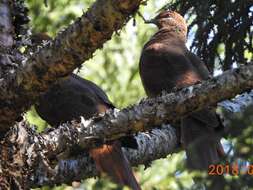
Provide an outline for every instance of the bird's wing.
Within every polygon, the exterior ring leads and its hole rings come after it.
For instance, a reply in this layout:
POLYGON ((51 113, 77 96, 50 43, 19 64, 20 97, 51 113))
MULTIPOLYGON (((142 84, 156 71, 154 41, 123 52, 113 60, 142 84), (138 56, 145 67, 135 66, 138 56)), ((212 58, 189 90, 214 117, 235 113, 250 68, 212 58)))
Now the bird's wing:
POLYGON ((186 54, 187 58, 189 59, 191 63, 197 71, 203 80, 205 80, 209 78, 210 76, 210 74, 205 64, 198 56, 187 50, 185 54, 186 54))
POLYGON ((54 126, 58 125, 63 122, 69 121, 73 119, 77 119, 80 116, 86 116, 87 119, 91 117, 97 113, 96 107, 98 100, 97 102, 96 94, 92 91, 88 85, 81 84, 73 78, 69 77, 60 81, 52 86, 44 95, 42 95, 39 101, 39 104, 35 106, 37 111, 39 115, 51 125, 54 126))
MULTIPOLYGON (((220 122, 214 109, 211 110, 210 108, 206 108, 194 113, 190 115, 192 117, 207 125, 207 126, 214 127, 218 127, 220 124, 220 122)), ((209 72, 205 64, 198 56, 194 54, 189 51, 186 51, 186 55, 188 59, 189 59, 196 70, 199 74, 199 75, 202 79, 203 80, 207 80, 210 76, 209 72)))
POLYGON ((140 72, 143 84, 148 96, 155 96, 161 93, 162 90, 171 91, 175 88, 181 88, 185 86, 188 86, 195 83, 200 81, 201 77, 198 74, 188 58, 181 52, 171 48, 163 51, 145 50, 142 53, 140 61, 140 72))
POLYGON ((94 83, 90 81, 80 77, 77 75, 72 74, 73 78, 75 78, 75 79, 80 85, 84 85, 88 86, 90 91, 92 91, 92 92, 96 98, 99 98, 97 99, 101 101, 100 102, 105 104, 109 107, 111 108, 115 108, 115 107, 111 101, 109 99, 105 92, 99 87, 94 83))

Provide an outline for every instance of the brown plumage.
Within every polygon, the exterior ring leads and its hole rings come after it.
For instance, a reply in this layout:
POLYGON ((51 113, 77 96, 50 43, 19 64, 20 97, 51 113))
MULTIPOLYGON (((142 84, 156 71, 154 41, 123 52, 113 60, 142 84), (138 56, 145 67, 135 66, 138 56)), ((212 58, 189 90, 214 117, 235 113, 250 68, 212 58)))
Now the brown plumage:
MULTIPOLYGON (((114 105, 112 104, 103 90, 95 84, 74 74, 72 74, 53 85, 47 92, 42 95, 35 107, 38 114, 53 127, 56 127, 60 124, 74 119, 78 119, 82 115, 86 120, 96 115, 106 112, 106 110, 114 108, 114 105)), ((139 190, 141 189, 135 178, 135 177, 131 169, 131 166, 121 149, 121 141, 113 141, 88 151, 94 160, 97 168, 99 172, 109 175, 113 181, 119 184, 128 186, 134 190, 139 190)), ((133 142, 134 138, 129 137, 122 139, 122 144, 130 147, 137 146, 136 142, 133 142)), ((40 39, 47 40, 45 36, 36 35, 32 38, 35 46, 40 42, 40 39)))
MULTIPOLYGON (((40 98, 38 103, 35 107, 38 114, 52 126, 57 126, 62 123, 73 119, 77 119, 82 115, 86 120, 98 114, 104 113, 108 109, 114 108, 113 104, 109 100, 107 96, 102 89, 90 81, 83 79, 76 75, 73 74, 65 79, 60 81, 54 85, 40 98)), ((130 187, 134 190, 140 190, 140 188, 131 169, 131 166, 121 150, 121 141, 113 141, 115 142, 110 142, 99 147, 88 151, 94 160, 98 171, 105 173, 111 177, 115 182, 121 185, 125 185, 130 187)))
MULTIPOLYGON (((188 86, 209 78, 209 73, 203 62, 195 55, 190 52, 185 45, 187 33, 187 26, 183 17, 174 11, 164 11, 149 22, 156 24, 159 29, 144 46, 142 52, 140 60, 140 74, 144 88, 148 96, 153 97, 159 95, 163 90, 168 92, 188 86)), ((208 108, 205 108, 180 120, 181 132, 181 142, 186 150, 187 158, 187 163, 190 168, 197 169, 207 169, 210 164, 218 162, 223 151, 217 131, 222 127, 221 123, 216 115, 215 111, 208 108)))

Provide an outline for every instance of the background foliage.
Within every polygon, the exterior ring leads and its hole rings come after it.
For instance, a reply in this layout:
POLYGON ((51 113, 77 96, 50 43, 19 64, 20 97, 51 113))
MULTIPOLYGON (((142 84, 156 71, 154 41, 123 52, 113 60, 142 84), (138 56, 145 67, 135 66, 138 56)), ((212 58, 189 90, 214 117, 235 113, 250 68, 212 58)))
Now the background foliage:
MULTIPOLYGON (((199 55, 208 65, 211 70, 227 69, 234 63, 240 63, 246 60, 252 60, 252 5, 250 5, 250 0, 238 0, 217 1, 213 0, 203 1, 191 0, 187 1, 179 1, 149 0, 146 6, 141 7, 140 11, 147 19, 155 16, 157 11, 163 8, 173 7, 180 11, 188 20, 190 27, 188 47, 199 55)), ((114 104, 120 108, 135 103, 145 96, 138 72, 138 63, 142 47, 144 44, 156 30, 154 27, 144 24, 142 20, 139 16, 135 16, 119 33, 114 35, 113 39, 106 43, 102 50, 96 51, 94 57, 83 65, 81 69, 74 71, 84 77, 93 81, 105 90, 114 104)), ((184 189, 203 189, 198 185, 193 183, 192 176, 195 176, 195 181, 202 181, 203 174, 198 177, 196 173, 190 173, 184 169, 184 161, 185 157, 184 153, 178 153, 163 159, 152 162, 151 166, 146 169, 142 166, 136 169, 136 174, 144 190, 167 189, 173 190, 184 189)), ((29 10, 31 20, 30 25, 34 33, 41 32, 47 33, 53 37, 76 18, 82 14, 91 4, 95 0, 81 0, 77 1, 65 0, 47 0, 47 8, 43 1, 26 0, 29 10)), ((116 185, 111 183, 105 179, 88 179, 83 182, 80 188, 89 190, 92 189, 117 189, 116 185)), ((29 121, 39 126, 39 131, 43 130, 48 125, 37 116, 33 109, 26 114, 29 121)), ((233 182, 234 177, 226 178, 210 179, 219 184, 223 181, 227 182, 228 178, 233 182)), ((65 185, 53 188, 59 190, 73 188, 65 185)), ((41 189, 50 189, 48 186, 41 189)), ((223 189, 220 185, 218 189, 223 189)))
POLYGON ((242 64, 253 59, 252 55, 253 49, 252 27, 253 21, 253 15, 252 13, 253 9, 251 0, 228 0, 224 1, 210 0, 205 1, 193 0, 173 0, 164 7, 164 8, 168 7, 172 9, 176 9, 183 15, 189 16, 189 30, 193 37, 193 42, 191 45, 191 49, 202 58, 212 72, 215 67, 219 67, 225 70, 229 69, 234 64, 242 64))

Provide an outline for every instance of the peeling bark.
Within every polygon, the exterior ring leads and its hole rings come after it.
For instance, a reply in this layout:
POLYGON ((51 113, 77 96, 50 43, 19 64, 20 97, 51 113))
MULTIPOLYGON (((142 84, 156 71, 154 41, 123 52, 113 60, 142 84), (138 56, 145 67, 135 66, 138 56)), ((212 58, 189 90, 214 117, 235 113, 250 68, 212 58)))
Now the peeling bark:
MULTIPOLYGON (((217 102, 227 99, 232 98, 236 95, 253 88, 253 65, 248 65, 246 66, 241 66, 240 68, 225 72, 221 75, 203 82, 181 90, 174 93, 166 94, 156 98, 142 100, 139 104, 120 110, 122 111, 114 110, 108 111, 104 116, 98 117, 88 122, 86 121, 76 125, 76 129, 70 129, 65 123, 64 130, 67 130, 69 134, 64 137, 65 138, 79 139, 75 142, 84 148, 91 147, 97 143, 116 139, 129 134, 134 134, 137 132, 150 130, 153 126, 158 126, 166 122, 173 123, 182 117, 186 116, 194 111, 202 109, 208 106, 216 106, 217 102)), ((49 138, 55 137, 58 133, 64 134, 64 131, 61 132, 54 130, 49 138)), ((60 127, 59 130, 63 130, 60 127)))
MULTIPOLYGON (((177 151, 179 138, 178 136, 172 136, 177 133, 175 133, 175 129, 169 125, 165 125, 160 129, 154 129, 149 133, 139 133, 136 137, 139 146, 138 150, 128 149, 124 149, 124 153, 125 152, 133 167, 142 164, 146 164, 154 160, 165 157, 167 155, 177 151)), ((94 171, 95 167, 94 164, 87 155, 82 155, 85 157, 80 157, 75 159, 67 160, 63 160, 59 162, 57 169, 55 178, 47 179, 49 181, 43 181, 47 184, 54 184, 54 180, 50 182, 51 179, 56 179, 58 183, 63 183, 68 177, 68 183, 70 183, 74 180, 78 180, 94 176, 97 174, 94 171), (67 177, 63 174, 74 174, 67 177)), ((228 125, 231 119, 238 113, 243 113, 245 109, 253 105, 253 90, 249 93, 245 93, 236 97, 235 99, 230 100, 226 100, 220 103, 219 104, 218 109, 223 109, 227 113, 225 118, 223 118, 224 123, 228 125)))
POLYGON ((228 71, 217 77, 192 86, 170 94, 165 94, 156 98, 142 100, 139 104, 120 110, 110 110, 103 115, 87 121, 83 120, 80 122, 67 123, 63 124, 56 129, 42 135, 43 138, 48 140, 49 144, 46 145, 50 150, 48 154, 58 154, 64 151, 71 145, 77 145, 83 148, 90 148, 99 144, 131 134, 135 134, 138 132, 151 130, 154 126, 158 126, 164 123, 173 123, 177 120, 189 114, 194 111, 202 109, 207 106, 216 106, 217 102, 234 97, 235 95, 240 93, 253 87, 253 65, 247 65, 240 68, 228 71), (67 148, 62 142, 68 142, 67 148))
MULTIPOLYGON (((97 172, 92 160, 88 155, 85 150, 79 150, 78 155, 70 157, 69 150, 76 146, 75 142, 71 144, 69 140, 58 138, 60 144, 64 147, 65 154, 61 148, 59 152, 51 152, 51 149, 47 145, 53 142, 55 143, 55 139, 45 138, 45 135, 51 133, 52 131, 47 132, 41 135, 36 133, 33 128, 27 127, 27 125, 23 122, 16 125, 8 134, 4 141, 1 142, 2 147, 1 152, 1 179, 7 178, 7 182, 11 181, 22 189, 33 187, 38 187, 44 185, 52 185, 65 183, 69 184, 74 180, 80 180, 86 178, 97 176, 97 172), (66 157, 65 159, 61 159, 59 155, 64 153, 66 157)), ((124 149, 124 150, 132 165, 136 166, 140 164, 148 164, 153 160, 161 158, 174 152, 179 148, 178 137, 174 128, 169 125, 164 125, 158 129, 154 129, 148 133, 139 133, 136 137, 139 146, 137 150, 129 149, 124 149)), ((242 111, 253 103, 253 92, 249 93, 244 93, 233 100, 220 103, 219 107, 227 110, 229 114, 226 114, 227 123, 234 114, 242 111)), ((4 189, 3 184, 0 179, 0 187, 4 189)), ((57 135, 53 138, 57 139, 57 135)))
POLYGON ((68 26, 65 30, 57 35, 56 39, 39 49, 25 61, 23 63, 13 75, 7 75, 0 88, 0 102, 5 102, 0 105, 0 129, 5 132, 14 122, 17 117, 23 112, 28 109, 40 94, 48 89, 49 85, 56 81, 58 78, 63 77, 69 74, 82 63, 92 57, 92 55, 96 49, 101 48, 106 41, 109 40, 114 32, 120 30, 130 18, 130 16, 136 12, 142 0, 97 0, 89 9, 89 10, 85 13, 72 24, 68 26))
MULTIPOLYGON (((34 129, 29 127, 25 122, 21 122, 13 127, 5 138, 5 140, 1 142, 1 167, 2 171, 0 175, 0 178, 6 178, 5 181, 12 182, 12 184, 8 184, 10 188, 27 189, 34 187, 38 187, 44 185, 52 185, 66 183, 70 183, 74 180, 80 180, 84 178, 92 177, 98 175, 94 164, 92 160, 84 149, 79 149, 78 155, 76 151, 75 157, 71 158, 72 155, 69 151, 75 147, 75 144, 69 144, 69 140, 65 142, 63 138, 59 143, 66 147, 64 154, 69 157, 67 160, 61 159, 60 153, 56 154, 56 152, 51 152, 47 145, 51 144, 50 139, 46 139, 41 135, 36 133, 34 129)), ((136 137, 138 145, 138 150, 125 149, 126 154, 130 161, 134 165, 143 164, 147 164, 151 161, 158 158, 164 157, 175 148, 178 143, 175 129, 165 124, 161 129, 155 129, 150 132, 152 133, 141 133, 136 137), (160 144, 159 148, 156 148, 157 144, 160 144), (168 142, 161 145, 164 141, 168 142)), ((0 188, 4 187, 0 180, 0 188)))
MULTIPOLYGON (((151 161, 160 158, 165 157, 174 150, 174 149, 178 144, 177 137, 174 129, 169 125, 165 125, 160 129, 155 129, 150 132, 152 133, 140 133, 135 137, 137 141, 138 145, 138 150, 131 149, 127 148, 123 150, 133 166, 138 166, 136 165, 143 164, 148 165, 151 161), (158 143, 160 146, 158 147, 158 143), (161 143, 166 142, 168 143, 161 143)), ((65 183, 70 183, 75 180, 80 180, 86 178, 97 176, 97 172, 94 164, 92 160, 88 155, 84 153, 84 154, 75 158, 64 160, 60 160, 58 164, 54 168, 55 175, 50 178, 43 178, 38 175, 38 179, 40 179, 41 185, 46 185, 44 184, 51 185, 56 183, 54 182, 60 183, 58 184, 65 183)), ((38 185, 35 180, 33 185, 38 185)))

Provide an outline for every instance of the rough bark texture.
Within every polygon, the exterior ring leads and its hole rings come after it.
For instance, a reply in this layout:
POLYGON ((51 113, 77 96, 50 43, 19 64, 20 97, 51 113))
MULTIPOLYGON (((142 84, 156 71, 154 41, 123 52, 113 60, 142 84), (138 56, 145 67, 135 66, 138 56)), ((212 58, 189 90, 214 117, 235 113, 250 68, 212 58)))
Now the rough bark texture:
POLYGON ((92 146, 98 139, 106 141, 115 139, 130 133, 132 133, 148 130, 154 126, 160 125, 165 122, 169 122, 172 123, 182 117, 192 112, 208 106, 215 106, 219 102, 226 99, 233 98, 234 96, 252 88, 253 86, 253 65, 251 64, 246 66, 242 66, 239 68, 228 71, 221 75, 190 87, 186 88, 174 93, 166 94, 156 98, 143 100, 137 105, 132 106, 119 111, 114 110, 106 113, 103 117, 97 118, 90 122, 86 122, 76 129, 80 131, 78 139, 80 139, 79 143, 88 147, 92 146))
MULTIPOLYGON (((52 185, 66 183, 70 184, 74 180, 78 180, 95 176, 97 175, 94 163, 85 151, 79 151, 80 154, 67 159, 61 159, 56 157, 56 152, 51 153, 46 144, 52 139, 46 139, 36 133, 33 129, 26 126, 25 123, 18 123, 11 131, 6 138, 5 142, 1 143, 3 147, 1 151, 2 162, 1 165, 3 173, 8 180, 24 186, 22 188, 36 187, 44 185, 52 185), (11 151, 11 155, 7 153, 11 151)), ((139 146, 138 150, 128 149, 124 150, 132 165, 147 164, 153 160, 161 158, 177 150, 179 137, 177 136, 174 128, 169 125, 164 125, 159 129, 154 129, 149 133, 139 133, 136 137, 139 146)), ((238 96, 235 100, 221 102, 219 107, 224 109, 230 114, 226 114, 225 122, 228 123, 235 113, 242 111, 253 103, 253 92, 238 96)), ((65 157, 69 156, 69 150, 73 148, 69 141, 61 139, 59 143, 65 146, 65 157)), ((2 183, 0 183, 1 188, 4 188, 2 183)))
MULTIPOLYGON (((128 149, 124 150, 132 165, 146 164, 152 161, 163 157, 174 152, 177 148, 179 137, 177 136, 173 136, 175 133, 175 129, 169 125, 165 125, 160 129, 154 129, 149 133, 141 133, 138 135, 136 137, 139 146, 138 150, 128 149), (166 141, 167 143, 163 143, 166 141)), ((67 177, 69 182, 73 181, 73 180, 86 178, 93 176, 97 173, 94 171, 95 167, 93 163, 85 154, 82 158, 82 156, 74 159, 59 161, 58 165, 55 178, 47 179, 44 184, 54 184, 55 179, 59 180, 58 183, 66 182, 67 177), (74 174, 70 176, 66 177, 66 174, 74 174)), ((229 124, 230 120, 238 113, 243 113, 244 110, 250 106, 253 106, 253 90, 249 93, 245 93, 231 100, 227 100, 219 103, 218 109, 222 109, 227 112, 226 116, 227 117, 223 118, 224 123, 229 124)))
POLYGON ((11 5, 9 5, 13 2, 6 0, 1 0, 0 3, 0 22, 1 26, 0 35, 0 43, 1 51, 4 51, 4 48, 10 50, 14 43, 13 34, 14 36, 14 29, 12 24, 11 11, 11 5))
POLYGON ((142 100, 139 104, 120 110, 110 110, 104 115, 88 121, 82 120, 81 124, 77 122, 63 124, 59 128, 42 135, 44 139, 48 139, 49 144, 46 145, 50 149, 50 153, 57 154, 67 149, 61 142, 65 141, 69 144, 81 146, 83 148, 90 148, 107 141, 114 140, 126 135, 149 130, 153 127, 168 122, 172 123, 182 117, 194 111, 207 106, 215 106, 217 102, 234 97, 235 95, 252 88, 253 86, 253 65, 247 65, 240 68, 225 72, 225 73, 215 78, 205 81, 201 84, 197 84, 174 93, 166 94, 156 98, 142 100))
MULTIPOLYGON (((75 155, 71 160, 70 156, 74 147, 80 147, 78 154, 86 149, 97 145, 103 142, 116 139, 129 134, 134 134, 140 131, 149 131, 155 126, 160 125, 165 122, 172 122, 195 110, 208 106, 213 106, 219 101, 233 97, 237 94, 253 87, 253 66, 249 65, 228 72, 218 77, 171 94, 166 94, 157 98, 144 100, 137 105, 119 111, 115 110, 107 113, 103 116, 79 123, 64 124, 57 129, 40 134, 38 134, 24 122, 17 123, 0 142, 1 161, 0 166, 0 189, 26 189, 42 185, 68 183, 72 181, 96 175, 96 171, 90 158, 86 155, 75 155)), ((143 0, 97 0, 87 12, 61 33, 53 41, 38 49, 35 53, 25 60, 14 48, 15 44, 13 21, 14 10, 12 1, 2 0, 0 4, 0 111, 0 133, 7 131, 21 113, 27 109, 35 102, 37 97, 59 78, 69 74, 84 61, 90 58, 97 48, 101 48, 104 42, 110 39, 113 33, 121 28, 137 10, 143 0)), ((130 160, 134 165, 145 164, 152 160, 165 156, 176 148, 178 144, 178 138, 173 128, 167 125, 159 129, 154 129, 149 133, 140 133, 137 138, 139 146, 138 150, 125 150, 130 160)))
MULTIPOLYGON (((249 65, 225 73, 217 78, 208 80, 201 85, 199 84, 172 94, 164 95, 155 99, 150 99, 144 100, 138 105, 119 111, 112 111, 101 117, 79 123, 75 122, 64 124, 57 129, 53 129, 42 134, 38 134, 24 122, 19 123, 13 127, 1 143, 1 179, 5 182, 11 182, 11 187, 24 188, 35 187, 48 184, 50 185, 71 182, 70 181, 93 176, 97 174, 91 159, 85 156, 75 156, 77 153, 84 152, 85 148, 89 148, 106 141, 116 139, 122 136, 139 131, 151 129, 151 124, 158 124, 160 122, 173 121, 176 119, 167 116, 171 114, 178 118, 195 109, 200 109, 204 106, 214 104, 222 99, 232 97, 233 95, 251 87, 253 65, 249 65), (77 151, 73 151, 73 147, 80 147, 77 151), (209 97, 210 104, 204 101, 209 97), (150 126, 145 129, 145 125, 150 126), (72 160, 69 155, 73 156, 72 160)), ((167 124, 160 129, 155 129, 148 133, 141 133, 136 137, 139 145, 138 150, 125 150, 130 160, 133 165, 146 164, 150 161, 165 156, 178 148, 178 139, 175 130, 167 124)), ((240 101, 233 101, 232 104, 224 102, 222 104, 233 113, 232 107, 239 107, 235 111, 243 108, 245 99, 252 103, 253 92, 249 95, 240 96, 240 101)), ((3 185, 0 180, 0 186, 4 188, 3 185)))
MULTIPOLYGON (((174 128, 169 125, 164 125, 159 129, 154 129, 149 133, 140 133, 135 137, 137 141, 138 145, 138 150, 133 149, 125 148, 123 150, 128 158, 132 166, 137 166, 141 164, 148 166, 154 160, 165 157, 169 154, 175 151, 175 148, 178 147, 178 137, 176 136, 176 132, 174 128), (167 141, 169 143, 163 143, 167 141)), ((76 159, 59 161, 57 168, 54 178, 46 179, 48 181, 43 181, 44 183, 49 184, 53 184, 55 183, 54 179, 60 180, 59 183, 66 183, 66 177, 62 174, 70 174, 67 172, 71 171, 72 176, 68 175, 67 182, 71 183, 74 180, 80 180, 85 178, 97 176, 97 172, 94 165, 92 160, 86 155, 84 156, 80 156, 76 159), (80 167, 80 163, 84 167, 80 167)))
MULTIPOLYGON (((0 88, 5 87, 4 84, 3 78, 9 73, 10 69, 12 69, 14 64, 13 63, 12 58, 11 47, 12 47, 14 43, 13 34, 13 27, 11 17, 11 7, 10 5, 11 1, 5 0, 1 1, 0 2, 0 27, 1 25, 0 34, 0 88)), ((7 123, 8 117, 9 116, 5 114, 1 108, 0 113, 1 117, 3 118, 0 125, 7 123)), ((8 106, 8 102, 5 102, 1 101, 0 106, 2 107, 8 106)))
POLYGON ((129 20, 130 16, 136 12, 142 0, 97 0, 86 12, 64 31, 57 35, 56 39, 41 48, 27 59, 18 69, 15 73, 7 76, 0 87, 0 102, 10 102, 0 106, 0 129, 5 132, 14 122, 17 117, 34 103, 39 94, 47 89, 50 84, 57 80, 57 78, 63 77, 69 74, 77 67, 87 59, 91 58, 96 49, 101 48, 104 43, 111 38, 114 31, 118 31, 129 20))
MULTIPOLYGON (((24 25, 28 23, 27 11, 22 0, 2 0, 0 3, 0 98, 0 133, 2 137, 14 123, 20 114, 29 108, 31 104, 35 102, 40 93, 46 90, 56 79, 67 75, 84 61, 90 58, 95 50, 102 47, 103 43, 111 38, 113 32, 119 30, 137 10, 142 0, 98 0, 83 16, 78 19, 57 37, 53 42, 46 44, 44 48, 40 48, 32 55, 27 59, 18 51, 19 45, 24 45, 25 41, 20 40, 20 36, 26 34, 26 28, 24 25)), ((44 141, 42 136, 34 134, 34 131, 24 126, 25 127, 14 128, 1 144, 1 162, 0 185, 1 189, 25 189, 30 187, 29 181, 34 167, 29 167, 35 164, 49 175, 51 171, 47 165, 47 159, 41 151, 42 149, 46 149, 40 141, 44 141)))
MULTIPOLYGON (((15 182, 20 183, 26 188, 42 186, 43 185, 52 185, 66 183, 70 184, 74 180, 80 180, 86 178, 97 176, 97 172, 94 163, 87 153, 83 150, 79 149, 79 154, 74 155, 68 151, 74 147, 68 145, 67 141, 60 142, 69 147, 65 151, 64 156, 69 158, 63 159, 52 157, 54 155, 46 148, 47 140, 38 135, 31 129, 26 127, 26 125, 20 124, 19 126, 15 126, 7 138, 13 140, 8 144, 14 144, 10 148, 18 151, 13 151, 12 157, 8 157, 8 162, 4 162, 3 169, 6 173, 13 171, 9 176, 15 176, 15 179, 21 180, 15 182), (10 158, 15 158, 15 162, 10 162, 10 158), (72 159, 70 155, 73 155, 72 159), (25 138, 20 138, 22 136, 25 138), (14 163, 18 163, 18 165, 14 163)), ((178 143, 175 129, 165 124, 161 129, 155 129, 150 133, 140 133, 136 138, 139 146, 138 150, 128 149, 124 150, 132 165, 147 164, 153 160, 167 156, 167 154, 172 152, 178 143), (161 143, 165 141, 169 143, 161 143)))

